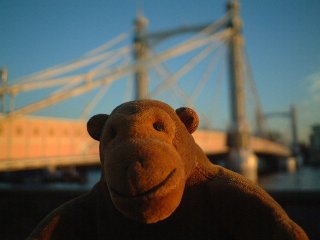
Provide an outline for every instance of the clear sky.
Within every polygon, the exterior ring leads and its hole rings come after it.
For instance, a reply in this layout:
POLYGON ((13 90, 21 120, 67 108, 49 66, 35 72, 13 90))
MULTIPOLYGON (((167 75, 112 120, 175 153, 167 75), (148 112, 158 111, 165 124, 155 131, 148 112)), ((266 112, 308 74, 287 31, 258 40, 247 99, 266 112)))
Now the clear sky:
MULTIPOLYGON (((57 0, 53 1, 45 0, 0 0, 0 65, 4 65, 8 68, 9 81, 55 65, 72 60, 93 49, 124 32, 132 33, 134 19, 137 12, 137 5, 143 6, 144 15, 149 19, 148 30, 153 31, 162 30, 188 24, 205 23, 224 16, 226 0, 186 0, 182 1, 174 0, 151 1, 117 0, 57 0)), ((298 111, 299 135, 301 139, 307 140, 311 124, 320 123, 320 22, 319 18, 320 6, 320 1, 316 0, 241 0, 241 13, 244 23, 244 34, 247 53, 250 61, 254 78, 264 111, 268 112, 288 111, 291 104, 296 104, 298 111)), ((289 125, 288 120, 276 120, 278 124, 289 125)))

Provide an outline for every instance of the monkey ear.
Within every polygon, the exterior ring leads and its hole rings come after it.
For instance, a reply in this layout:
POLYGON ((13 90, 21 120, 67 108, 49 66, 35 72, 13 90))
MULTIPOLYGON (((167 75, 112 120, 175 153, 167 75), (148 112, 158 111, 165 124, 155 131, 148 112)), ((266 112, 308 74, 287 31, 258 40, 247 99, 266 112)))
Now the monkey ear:
POLYGON ((100 141, 101 133, 102 135, 103 128, 109 116, 110 115, 104 114, 97 114, 90 118, 88 122, 87 123, 87 130, 90 136, 94 139, 98 141, 100 141))
POLYGON ((182 122, 183 122, 187 129, 190 134, 194 132, 198 127, 199 123, 199 119, 197 113, 193 110, 190 108, 185 107, 181 107, 181 108, 176 109, 176 113, 179 117, 182 122))

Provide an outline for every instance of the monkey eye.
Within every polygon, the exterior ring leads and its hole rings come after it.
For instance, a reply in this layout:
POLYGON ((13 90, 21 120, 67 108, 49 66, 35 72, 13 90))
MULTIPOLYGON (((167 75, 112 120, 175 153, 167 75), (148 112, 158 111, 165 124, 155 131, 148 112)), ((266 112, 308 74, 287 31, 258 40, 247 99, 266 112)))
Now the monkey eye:
POLYGON ((117 133, 114 127, 111 127, 109 131, 109 135, 110 139, 112 139, 116 137, 117 133))
POLYGON ((155 122, 153 125, 153 128, 158 131, 164 131, 165 129, 164 124, 163 123, 158 121, 159 122, 155 122))

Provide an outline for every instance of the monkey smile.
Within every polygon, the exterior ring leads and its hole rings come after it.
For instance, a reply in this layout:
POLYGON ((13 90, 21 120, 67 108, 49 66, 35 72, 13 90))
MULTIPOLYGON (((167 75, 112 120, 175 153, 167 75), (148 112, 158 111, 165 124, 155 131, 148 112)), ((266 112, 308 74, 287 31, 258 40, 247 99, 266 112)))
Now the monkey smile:
POLYGON ((115 189, 111 186, 110 185, 110 190, 114 193, 120 197, 125 198, 137 198, 147 196, 153 193, 154 193, 165 185, 174 175, 176 171, 176 168, 172 170, 164 180, 157 185, 146 191, 139 193, 138 193, 134 195, 129 195, 122 193, 121 193, 115 189))

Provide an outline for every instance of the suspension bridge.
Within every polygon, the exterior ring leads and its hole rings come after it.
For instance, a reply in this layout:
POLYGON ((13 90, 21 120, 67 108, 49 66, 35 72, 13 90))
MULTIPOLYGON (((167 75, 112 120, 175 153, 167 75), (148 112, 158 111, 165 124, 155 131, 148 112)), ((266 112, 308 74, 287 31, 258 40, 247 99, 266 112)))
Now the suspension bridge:
MULTIPOLYGON (((12 171, 43 168, 95 164, 99 162, 98 143, 90 139, 86 131, 86 120, 92 115, 99 112, 109 112, 116 106, 125 101, 136 99, 150 98, 162 100, 175 107, 186 106, 193 108, 199 113, 201 121, 201 129, 194 133, 195 140, 208 155, 221 154, 229 154, 228 167, 245 174, 248 169, 257 169, 254 154, 265 154, 282 157, 288 157, 295 153, 289 147, 270 140, 265 137, 264 117, 258 95, 252 79, 249 63, 244 50, 241 19, 239 13, 239 5, 237 1, 229 1, 225 16, 211 23, 180 27, 159 32, 148 32, 147 28, 148 20, 140 14, 135 21, 133 36, 122 34, 73 61, 55 66, 19 79, 9 84, 7 71, 3 67, 1 74, 0 98, 1 102, 0 129, 0 171, 12 171), (222 131, 216 130, 213 110, 216 106, 230 109, 229 125, 222 131), (222 91, 220 86, 228 76, 229 107, 223 102, 215 101, 222 91), (248 107, 251 103, 253 107, 256 121, 254 125, 248 123, 248 107), (250 89, 252 98, 248 100, 246 85, 250 89), (59 118, 52 116, 57 113, 67 118, 59 118), (67 119, 71 114, 73 118, 67 119)), ((294 109, 288 114, 294 117, 294 109)), ((296 135, 292 142, 296 144, 296 135)))

